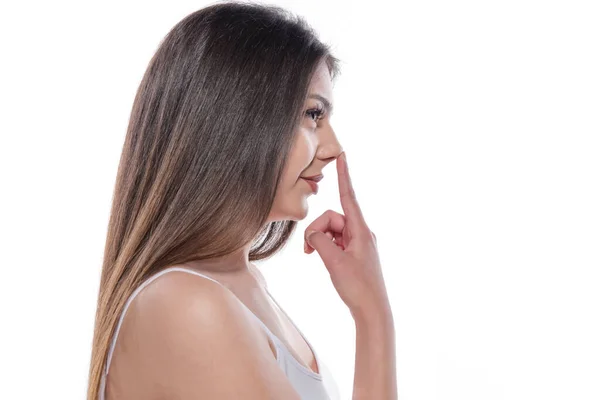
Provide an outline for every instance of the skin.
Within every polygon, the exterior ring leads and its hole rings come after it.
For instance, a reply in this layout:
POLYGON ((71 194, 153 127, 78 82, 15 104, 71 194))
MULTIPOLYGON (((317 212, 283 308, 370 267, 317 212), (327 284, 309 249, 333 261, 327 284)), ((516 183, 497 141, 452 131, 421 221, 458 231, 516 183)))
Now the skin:
MULTIPOLYGON (((330 121, 331 110, 326 108, 326 101, 333 109, 333 97, 332 82, 326 62, 321 62, 311 80, 307 99, 302 110, 304 115, 302 121, 295 134, 295 141, 288 157, 269 217, 268 222, 280 220, 302 220, 308 215, 308 197, 314 194, 308 183, 300 178, 321 174, 326 165, 337 159, 343 150, 336 136, 330 121), (325 112, 321 117, 316 111, 306 115, 306 111, 322 108, 325 112), (311 95, 317 95, 325 98, 325 102, 311 95)), ((212 277, 225 284, 231 290, 284 342, 300 363, 316 371, 317 367, 314 356, 307 344, 288 319, 272 302, 266 292, 266 283, 263 276, 255 265, 248 261, 251 242, 235 252, 218 259, 186 263, 185 267, 192 268, 212 277)))
MULTIPOLYGON (((300 176, 306 177, 321 174, 326 165, 335 160, 343 150, 337 139, 330 120, 330 112, 326 111, 322 118, 318 119, 316 114, 305 116, 295 136, 295 142, 283 173, 282 181, 276 193, 274 204, 269 217, 269 221, 286 220, 302 220, 307 216, 308 210, 307 198, 312 194, 311 188, 300 176)), ((326 106, 322 101, 310 97, 314 93, 322 96, 333 104, 332 83, 325 63, 321 63, 311 82, 309 93, 309 98, 306 102, 304 110, 312 109, 326 106)))
MULTIPOLYGON (((150 283, 132 302, 124 320, 113 358, 107 389, 107 400, 173 398, 188 400, 204 398, 261 400, 266 399, 301 400, 277 362, 275 348, 255 317, 259 318, 283 343, 299 363, 317 372, 314 355, 292 325, 267 297, 264 279, 256 267, 248 261, 249 244, 223 258, 185 264, 185 268, 196 269, 220 283, 182 272, 172 272, 150 283)), ((379 259, 375 234, 370 230, 357 201, 350 177, 345 152, 341 152, 328 120, 313 125, 301 124, 293 152, 289 158, 277 200, 270 214, 270 218, 302 218, 306 216, 306 197, 310 194, 307 182, 299 181, 299 177, 318 174, 327 163, 335 159, 342 214, 329 209, 309 224, 305 231, 305 253, 317 252, 328 271, 335 289, 348 308, 355 322, 356 333, 355 372, 352 399, 357 400, 397 400, 395 333, 393 318, 379 259)), ((328 77, 322 70, 315 77, 311 89, 331 93, 328 77)))
MULTIPOLYGON (((180 357, 178 365, 163 369, 159 365, 169 365, 168 354, 159 354, 157 349, 163 348, 170 338, 179 346, 187 340, 182 337, 172 338, 172 331, 162 333, 158 327, 176 326, 178 322, 192 320, 188 315, 182 315, 179 321, 173 319, 186 310, 185 293, 192 295, 213 296, 209 301, 224 307, 227 303, 231 308, 218 310, 206 310, 205 315, 218 315, 229 320, 230 324, 243 324, 239 329, 246 329, 242 335, 255 338, 257 348, 253 349, 269 355, 271 362, 259 367, 274 380, 269 390, 278 390, 278 398, 295 398, 278 367, 274 362, 275 350, 267 335, 256 321, 247 318, 241 311, 240 301, 258 317, 284 344, 301 364, 318 373, 314 355, 305 341, 286 316, 281 312, 268 295, 264 278, 256 266, 249 261, 249 250, 252 243, 248 243, 236 251, 220 258, 189 262, 178 266, 198 271, 218 281, 229 289, 229 293, 214 287, 214 283, 185 273, 169 273, 155 281, 137 296, 130 306, 122 324, 111 364, 107 393, 111 399, 124 398, 149 398, 157 395, 157 389, 149 386, 148 382, 168 381, 176 388, 186 387, 184 382, 177 382, 185 377, 187 370, 180 357), (161 357, 165 358, 164 362, 157 362, 161 357)), ((310 96, 317 93, 333 105, 332 84, 327 65, 322 61, 312 78, 309 90, 309 97, 304 104, 302 121, 295 134, 295 141, 285 167, 268 220, 303 220, 308 214, 308 197, 313 194, 311 187, 301 178, 321 174, 326 165, 338 158, 343 150, 330 123, 330 112, 325 103, 310 96), (312 109, 324 109, 325 113, 320 118, 317 112, 305 113, 312 109)), ((228 334, 235 330, 233 326, 214 335, 224 342, 228 334)), ((194 343, 194 349, 206 355, 217 347, 199 349, 200 343, 194 343)), ((209 371, 219 367, 214 360, 209 371)), ((215 359, 227 359, 222 352, 215 359)), ((212 328, 215 321, 206 321, 212 328)), ((190 330, 187 324, 180 331, 190 330)), ((233 351, 229 346, 222 351, 233 351)), ((207 333, 205 342, 211 342, 207 333)), ((219 397, 225 398, 224 393, 218 393, 219 397)), ((237 348, 236 355, 243 351, 237 348)), ((231 365, 222 367, 231 370, 231 365)), ((201 394, 210 396, 209 391, 201 394)), ((203 326, 200 321, 195 326, 203 326)), ((207 371, 207 381, 211 379, 207 371)))
MULTIPOLYGON (((268 222, 283 220, 302 220, 307 216, 308 210, 307 198, 313 193, 309 185, 301 177, 321 174, 326 165, 337 159, 343 150, 330 123, 330 116, 328 112, 318 122, 315 115, 305 116, 295 135, 295 141, 285 166, 282 178, 277 190, 273 206, 268 217, 268 222)), ((253 243, 249 242, 238 250, 225 256, 210 260, 204 260, 200 263, 189 264, 205 271, 218 273, 223 272, 248 273, 253 269, 253 265, 249 262, 249 250, 253 243)), ((315 93, 322 96, 333 105, 332 83, 326 63, 321 61, 311 81, 309 89, 309 95, 302 112, 325 105, 322 102, 309 96, 315 93)))

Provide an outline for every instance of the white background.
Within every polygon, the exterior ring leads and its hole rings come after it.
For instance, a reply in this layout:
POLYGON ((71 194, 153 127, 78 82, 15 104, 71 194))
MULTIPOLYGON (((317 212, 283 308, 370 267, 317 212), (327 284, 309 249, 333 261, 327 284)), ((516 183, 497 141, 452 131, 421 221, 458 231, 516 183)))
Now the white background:
MULTIPOLYGON (((358 1, 276 1, 306 18, 343 61, 342 73, 334 88, 334 128, 345 149, 357 195, 371 229, 377 234, 382 263, 395 317, 399 398, 403 400, 600 399, 600 14, 595 1, 358 1)), ((209 2, 74 2, 3 2, 0 11, 1 70, 0 77, 1 264, 0 293, 0 399, 84 399, 101 262, 115 175, 134 94, 146 67, 161 38, 182 18, 209 2)), ((319 195, 309 197, 310 212, 283 253, 261 265, 271 291, 297 323, 335 376, 344 399, 351 397, 354 368, 354 327, 350 314, 338 296, 317 253, 303 254, 303 229, 328 208, 341 212, 334 162, 325 169, 319 195)))

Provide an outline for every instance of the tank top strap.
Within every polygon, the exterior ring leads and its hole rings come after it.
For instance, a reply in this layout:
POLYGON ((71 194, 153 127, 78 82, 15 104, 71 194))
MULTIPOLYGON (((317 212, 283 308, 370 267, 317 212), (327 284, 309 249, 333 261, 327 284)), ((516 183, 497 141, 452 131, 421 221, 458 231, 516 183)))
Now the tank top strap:
POLYGON ((268 335, 275 343, 277 347, 282 345, 277 336, 273 334, 263 321, 253 312, 228 288, 220 282, 206 275, 191 269, 180 267, 168 267, 153 275, 147 279, 137 288, 133 292, 128 299, 122 311, 108 351, 108 356, 101 375, 100 390, 99 400, 104 400, 106 383, 106 375, 108 374, 112 358, 114 352, 120 329, 127 311, 130 305, 137 295, 147 286, 156 279, 169 272, 178 271, 189 273, 207 279, 216 283, 227 290, 234 295, 234 296, 242 306, 263 328, 268 335))
POLYGON ((219 282, 209 277, 193 271, 178 267, 169 267, 153 275, 147 279, 133 291, 133 292, 129 297, 122 311, 121 312, 119 320, 110 345, 107 359, 104 370, 107 375, 108 373, 119 332, 127 311, 129 307, 137 295, 147 286, 156 279, 168 272, 179 270, 182 270, 186 272, 195 273, 213 281, 221 285, 219 282))
POLYGON ((110 346, 107 361, 105 367, 105 373, 108 374, 109 369, 121 325, 122 325, 127 310, 134 299, 141 291, 153 281, 163 275, 169 272, 178 271, 189 273, 212 281, 216 283, 232 293, 246 311, 259 323, 271 339, 280 344, 279 340, 256 314, 255 314, 228 288, 220 282, 206 275, 191 269, 180 267, 168 267, 153 275, 142 283, 131 295, 126 303, 122 312, 110 346))
POLYGON ((233 295, 241 305, 244 310, 253 318, 259 323, 269 336, 279 344, 279 340, 257 315, 250 309, 228 288, 220 282, 208 276, 197 271, 186 268, 180 267, 170 267, 160 272, 180 271, 183 272, 187 272, 210 280, 218 284, 224 288, 228 291, 233 294, 233 295))

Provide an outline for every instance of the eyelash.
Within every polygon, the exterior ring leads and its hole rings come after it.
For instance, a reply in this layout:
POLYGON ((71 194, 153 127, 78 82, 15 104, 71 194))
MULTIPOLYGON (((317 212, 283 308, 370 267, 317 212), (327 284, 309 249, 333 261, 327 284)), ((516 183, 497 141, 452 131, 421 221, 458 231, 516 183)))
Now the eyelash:
MULTIPOLYGON (((318 120, 322 119, 325 113, 324 108, 322 107, 315 107, 317 108, 313 108, 306 111, 306 115, 310 117, 312 114, 316 114, 317 116, 317 120, 318 120)), ((314 118, 310 118, 314 121, 315 121, 314 118)))

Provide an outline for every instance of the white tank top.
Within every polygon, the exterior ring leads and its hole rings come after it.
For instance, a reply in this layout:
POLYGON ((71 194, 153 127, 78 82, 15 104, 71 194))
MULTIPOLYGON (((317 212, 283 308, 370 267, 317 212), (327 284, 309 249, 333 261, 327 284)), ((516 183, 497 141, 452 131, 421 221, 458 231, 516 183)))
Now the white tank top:
MULTIPOLYGON (((311 349, 316 359, 318 374, 300 363, 291 353, 282 341, 270 331, 268 327, 238 298, 244 309, 248 311, 264 329, 275 345, 277 355, 276 358, 279 365, 302 400, 340 400, 339 390, 330 372, 314 350, 312 346, 288 315, 279 305, 267 290, 268 295, 277 306, 291 322, 311 349)), ((112 357, 119 331, 127 310, 136 295, 151 282, 166 273, 173 271, 180 271, 203 277, 219 284, 229 290, 219 282, 214 279, 193 270, 179 267, 169 267, 155 274, 142 283, 129 297, 122 312, 108 352, 108 357, 102 373, 98 400, 105 400, 106 381, 112 357)))

